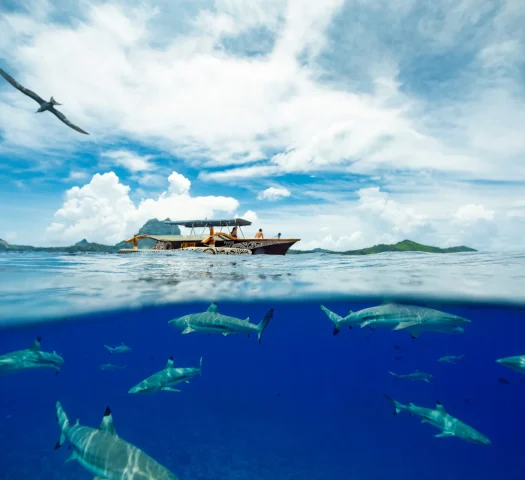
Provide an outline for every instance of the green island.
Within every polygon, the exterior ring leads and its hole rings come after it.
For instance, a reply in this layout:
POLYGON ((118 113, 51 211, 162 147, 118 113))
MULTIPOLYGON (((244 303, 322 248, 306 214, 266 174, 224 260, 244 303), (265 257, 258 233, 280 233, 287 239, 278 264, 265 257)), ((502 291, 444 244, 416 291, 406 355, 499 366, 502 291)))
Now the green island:
MULTIPOLYGON (((442 248, 424 245, 410 240, 404 240, 394 244, 381 244, 370 247, 357 250, 339 251, 335 251, 318 248, 311 250, 289 250, 287 254, 297 254, 320 253, 347 255, 367 255, 385 252, 411 252, 444 253, 475 252, 476 250, 472 248, 464 246, 459 246, 446 248, 442 248)), ((119 249, 126 248, 131 248, 129 244, 123 241, 120 242, 115 245, 107 245, 89 242, 85 238, 71 246, 53 247, 38 247, 26 245, 12 245, 0 238, 0 252, 4 251, 15 252, 52 252, 75 253, 117 253, 119 249)), ((150 219, 139 230, 138 234, 163 235, 180 235, 180 230, 178 226, 170 225, 163 222, 169 221, 169 218, 163 221, 155 219, 150 219)), ((146 238, 137 240, 139 249, 151 249, 156 240, 146 238)))
POLYGON ((438 253, 448 253, 471 252, 478 251, 474 249, 466 246, 459 246, 443 248, 425 245, 409 240, 404 240, 394 244, 379 244, 374 246, 356 250, 340 251, 335 251, 317 248, 312 250, 289 250, 288 254, 324 253, 330 254, 349 255, 365 255, 376 254, 386 252, 415 252, 438 253))

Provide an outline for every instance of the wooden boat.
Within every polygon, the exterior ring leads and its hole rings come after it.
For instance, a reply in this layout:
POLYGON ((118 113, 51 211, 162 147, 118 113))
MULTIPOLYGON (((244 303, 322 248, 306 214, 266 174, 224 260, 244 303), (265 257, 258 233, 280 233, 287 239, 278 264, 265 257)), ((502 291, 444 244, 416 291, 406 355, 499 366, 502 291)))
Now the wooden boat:
POLYGON ((204 220, 166 221, 166 224, 182 226, 192 229, 189 235, 159 235, 147 234, 135 235, 125 242, 132 243, 133 247, 129 249, 122 249, 117 253, 156 252, 175 250, 185 250, 200 251, 211 254, 254 254, 285 255, 289 248, 301 239, 294 238, 247 238, 231 235, 235 227, 242 233, 242 227, 251 225, 252 222, 239 218, 228 220, 204 220), (142 238, 150 238, 156 241, 152 249, 138 249, 138 240, 142 238), (231 232, 214 231, 218 227, 232 227, 231 232), (203 232, 199 234, 194 233, 197 228, 203 228, 203 232), (208 234, 204 232, 209 229, 208 234))

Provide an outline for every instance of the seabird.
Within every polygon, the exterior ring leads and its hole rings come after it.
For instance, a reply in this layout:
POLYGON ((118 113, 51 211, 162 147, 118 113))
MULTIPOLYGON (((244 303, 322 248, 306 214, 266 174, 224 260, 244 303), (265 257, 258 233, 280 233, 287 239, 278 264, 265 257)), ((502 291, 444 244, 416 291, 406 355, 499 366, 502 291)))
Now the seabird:
POLYGON ((53 97, 50 98, 49 102, 45 101, 38 95, 32 91, 24 87, 8 74, 0 68, 0 74, 14 87, 26 95, 30 97, 40 104, 40 107, 35 113, 43 112, 47 110, 54 114, 54 115, 71 128, 79 132, 84 134, 89 135, 88 133, 72 123, 68 120, 64 114, 54 108, 55 105, 62 105, 55 101, 53 97))

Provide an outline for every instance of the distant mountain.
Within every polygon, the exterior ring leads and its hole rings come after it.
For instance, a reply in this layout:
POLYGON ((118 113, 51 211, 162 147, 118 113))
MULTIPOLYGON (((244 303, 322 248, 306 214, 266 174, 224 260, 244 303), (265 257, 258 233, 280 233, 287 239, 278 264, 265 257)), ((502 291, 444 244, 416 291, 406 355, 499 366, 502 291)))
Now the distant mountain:
MULTIPOLYGON (((5 241, 0 239, 0 251, 29 252, 55 252, 78 253, 88 252, 111 253, 115 253, 122 248, 131 248, 132 244, 123 241, 113 246, 88 242, 85 238, 71 246, 63 247, 37 247, 22 245, 12 245, 5 241)), ((156 219, 150 219, 139 229, 139 234, 162 235, 180 235, 180 227, 166 224, 156 219)), ((156 242, 151 239, 138 239, 139 248, 151 248, 156 242)), ((165 221, 171 221, 168 217, 165 221)))
POLYGON ((379 244, 372 247, 356 250, 351 250, 340 252, 318 248, 311 250, 289 250, 287 254, 321 253, 351 255, 366 255, 387 252, 415 252, 438 253, 448 253, 471 252, 477 251, 475 249, 465 246, 461 246, 442 248, 424 245, 410 240, 404 240, 394 244, 379 244))

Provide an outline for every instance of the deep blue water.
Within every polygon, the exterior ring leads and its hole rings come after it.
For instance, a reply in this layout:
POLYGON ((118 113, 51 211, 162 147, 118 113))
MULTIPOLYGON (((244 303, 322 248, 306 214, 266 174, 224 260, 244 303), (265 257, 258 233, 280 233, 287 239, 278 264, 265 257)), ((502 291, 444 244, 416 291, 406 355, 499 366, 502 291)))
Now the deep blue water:
POLYGON ((51 370, 28 371, 0 377, 0 476, 1 480, 92 479, 93 475, 75 462, 63 463, 70 453, 65 445, 58 451, 53 450, 60 433, 55 418, 55 402, 59 399, 72 422, 78 416, 82 425, 98 427, 107 404, 111 407, 117 434, 155 458, 183 480, 252 479, 422 479, 520 479, 524 478, 525 377, 496 364, 496 358, 525 354, 525 310, 519 292, 523 292, 523 256, 498 256, 378 255, 365 258, 263 257, 245 260, 194 258, 165 257, 59 256, 41 255, 0 255, 0 354, 28 347, 40 335, 44 352, 56 350, 66 360, 58 376, 51 370), (420 294, 412 302, 470 318, 463 335, 424 332, 415 340, 404 330, 345 328, 335 337, 332 324, 319 307, 321 303, 341 315, 411 292, 420 294), (259 346, 255 337, 192 334, 184 335, 166 322, 175 317, 204 310, 213 297, 222 313, 259 322, 270 307, 276 310, 259 346), (403 412, 395 417, 383 391, 399 401, 433 408, 439 399, 449 413, 480 431, 492 441, 491 445, 471 444, 456 438, 433 438, 440 431, 403 412), (179 367, 194 367, 203 356, 202 375, 179 387, 183 392, 135 396, 127 393, 130 387, 164 367, 170 355, 179 367), (430 383, 397 381, 387 372, 408 373, 416 369, 435 375, 430 383), (124 342, 133 352, 110 356, 103 344, 115 346, 124 342), (457 365, 437 363, 439 356, 466 354, 457 365), (109 361, 128 367, 118 371, 100 371, 98 366, 109 361), (462 293, 462 301, 438 301, 436 297, 452 298, 462 293), (177 292, 176 298, 169 297, 170 288, 177 292))
MULTIPOLYGON (((219 304, 221 312, 258 321, 271 306, 276 312, 259 345, 254 337, 196 334, 184 335, 166 323, 171 318, 206 308, 205 304, 160 307, 93 315, 66 322, 3 330, 0 341, 0 353, 26 347, 40 334, 43 350, 55 350, 66 359, 61 372, 41 370, 0 377, 0 463, 3 479, 89 479, 93 476, 75 462, 63 463, 69 454, 66 447, 53 451, 59 432, 55 419, 54 402, 59 399, 72 420, 78 415, 82 424, 98 427, 106 405, 110 405, 118 434, 154 457, 183 479, 331 479, 390 478, 419 479, 522 479, 525 472, 523 459, 525 414, 525 385, 519 375, 494 363, 496 358, 524 353, 525 311, 518 309, 469 305, 433 305, 473 320, 462 336, 425 332, 415 341, 404 331, 345 329, 333 337, 331 323, 315 303, 275 303, 219 304), (403 402, 433 407, 439 399, 448 411, 491 438, 492 446, 471 444, 455 438, 435 439, 436 429, 403 413, 395 417, 382 391, 403 402), (203 356, 203 374, 182 387, 183 392, 134 396, 126 393, 131 386, 163 367, 171 354, 179 366, 196 366, 203 356), (113 362, 128 365, 124 371, 99 371, 99 365, 111 359, 103 344, 114 345, 123 342, 131 347, 133 352, 111 356, 113 362), (406 373, 417 368, 435 375, 430 384, 396 381, 388 372, 406 373), (465 353, 466 357, 456 365, 436 363, 440 355, 465 353), (498 383, 498 378, 506 378, 510 384, 498 383)), ((326 306, 340 313, 373 305, 369 302, 357 303, 325 301, 326 306)))

